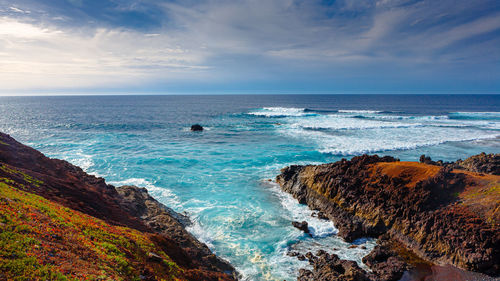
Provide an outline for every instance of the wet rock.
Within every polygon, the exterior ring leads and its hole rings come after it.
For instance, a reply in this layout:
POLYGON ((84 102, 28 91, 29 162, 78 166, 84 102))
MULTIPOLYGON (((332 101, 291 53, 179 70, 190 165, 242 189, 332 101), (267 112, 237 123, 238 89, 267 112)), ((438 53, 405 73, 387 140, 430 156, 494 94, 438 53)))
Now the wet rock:
POLYGON ((204 129, 201 125, 197 124, 195 124, 191 126, 191 131, 203 131, 204 129))
POLYGON ((341 260, 336 254, 329 254, 323 251, 318 253, 319 255, 310 258, 309 261, 313 267, 313 270, 301 269, 297 280, 302 281, 329 281, 333 280, 348 281, 366 281, 370 280, 368 274, 353 261, 341 260))
POLYGON ((297 221, 293 221, 292 224, 294 227, 304 232, 309 234, 310 232, 308 227, 308 223, 306 221, 298 222, 297 221))
POLYGON ((328 218, 323 212, 319 211, 320 212, 314 212, 310 215, 313 217, 320 218, 318 219, 328 220, 328 218))

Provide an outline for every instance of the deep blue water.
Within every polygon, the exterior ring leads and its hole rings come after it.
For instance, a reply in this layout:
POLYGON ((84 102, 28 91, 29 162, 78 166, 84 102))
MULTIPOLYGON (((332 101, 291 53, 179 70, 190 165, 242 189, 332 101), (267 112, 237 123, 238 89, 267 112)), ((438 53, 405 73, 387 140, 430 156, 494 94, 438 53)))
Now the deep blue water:
POLYGON ((298 269, 308 264, 286 255, 291 248, 303 250, 326 247, 343 257, 359 261, 373 246, 373 240, 356 241, 367 246, 366 251, 360 248, 348 249, 349 245, 334 236, 336 230, 332 224, 310 218, 310 211, 266 180, 276 176, 281 168, 291 164, 324 163, 365 153, 377 153, 414 161, 422 154, 448 161, 466 157, 481 152, 500 153, 500 95, 284 95, 256 96, 97 96, 75 97, 0 97, 0 130, 52 157, 62 158, 80 166, 90 173, 105 177, 108 182, 116 185, 133 184, 146 187, 157 199, 179 211, 186 211, 194 221, 191 231, 221 256, 227 259, 249 280, 294 280, 298 269), (314 236, 309 238, 291 226, 291 220, 309 220, 314 236), (189 126, 197 122, 207 129, 202 132, 190 132, 189 126))

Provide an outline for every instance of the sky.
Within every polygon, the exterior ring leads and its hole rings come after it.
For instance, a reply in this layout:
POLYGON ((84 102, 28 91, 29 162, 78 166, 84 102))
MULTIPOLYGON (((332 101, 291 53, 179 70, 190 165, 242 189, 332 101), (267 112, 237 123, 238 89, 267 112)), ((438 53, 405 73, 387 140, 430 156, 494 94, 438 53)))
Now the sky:
POLYGON ((357 93, 500 93, 500 0, 442 0, 438 1, 392 0, 220 0, 182 1, 150 0, 0 0, 0 95, 39 93, 57 94, 72 93, 357 93))

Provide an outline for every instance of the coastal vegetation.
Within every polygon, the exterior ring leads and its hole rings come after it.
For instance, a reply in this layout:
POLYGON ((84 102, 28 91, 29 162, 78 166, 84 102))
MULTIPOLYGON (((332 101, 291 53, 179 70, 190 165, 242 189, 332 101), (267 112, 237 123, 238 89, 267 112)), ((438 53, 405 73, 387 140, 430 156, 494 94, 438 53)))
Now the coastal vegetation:
POLYGON ((48 158, 32 148, 22 145, 6 134, 0 133, 0 280, 234 280, 234 268, 214 255, 207 246, 197 240, 184 229, 184 225, 179 221, 181 215, 167 208, 148 195, 146 190, 132 186, 116 188, 105 183, 104 179, 88 175, 81 169, 65 161, 48 158), (143 213, 150 214, 146 219, 143 213))

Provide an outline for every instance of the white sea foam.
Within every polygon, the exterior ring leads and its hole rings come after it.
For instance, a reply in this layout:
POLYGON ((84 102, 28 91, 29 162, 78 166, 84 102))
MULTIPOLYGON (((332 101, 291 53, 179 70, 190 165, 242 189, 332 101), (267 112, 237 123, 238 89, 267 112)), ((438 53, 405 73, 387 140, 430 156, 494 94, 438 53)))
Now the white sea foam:
POLYGON ((145 187, 151 195, 153 197, 163 204, 164 204, 168 207, 175 209, 179 209, 181 203, 179 199, 170 189, 156 186, 153 182, 143 178, 129 178, 124 180, 118 181, 109 181, 109 183, 116 186, 131 185, 141 187, 145 187))
MULTIPOLYGON (((306 118, 302 116, 289 116, 280 121, 281 125, 276 127, 277 131, 281 133, 316 145, 319 152, 341 155, 353 155, 394 150, 406 150, 452 142, 470 141, 488 139, 493 139, 499 137, 500 122, 493 120, 477 120, 481 118, 451 119, 446 115, 420 116, 408 116, 387 114, 381 111, 369 110, 339 110, 339 113, 334 114, 310 116, 306 118), (359 116, 367 118, 357 118, 359 116)), ((498 113, 492 112, 470 113, 490 117, 498 113)))
POLYGON ((398 150, 406 150, 421 147, 441 144, 446 142, 467 141, 486 139, 492 139, 500 136, 498 131, 488 131, 472 129, 426 127, 404 128, 387 128, 368 130, 358 130, 357 133, 342 135, 335 135, 319 131, 307 130, 300 128, 289 127, 287 128, 282 128, 281 132, 295 138, 300 138, 306 141, 314 143, 318 146, 318 150, 323 153, 329 153, 339 155, 353 155, 383 151, 398 150))
POLYGON ((380 114, 382 115, 372 116, 366 116, 366 118, 378 119, 385 120, 418 120, 416 121, 421 120, 425 121, 432 120, 445 120, 449 119, 449 116, 445 115, 439 115, 421 116, 401 115, 384 115, 380 114))
POLYGON ((192 223, 192 224, 187 227, 186 226, 186 230, 193 234, 198 240, 207 245, 210 249, 214 250, 214 246, 213 242, 215 241, 214 237, 209 234, 210 232, 205 229, 200 225, 199 221, 195 218, 190 218, 192 223))
MULTIPOLYGON (((283 207, 289 211, 289 217, 294 221, 307 221, 312 235, 312 239, 300 239, 289 237, 285 237, 281 251, 282 255, 282 260, 290 259, 286 254, 289 250, 289 246, 286 246, 286 242, 295 240, 299 242, 292 244, 292 250, 302 253, 311 252, 315 253, 319 250, 325 250, 330 253, 335 253, 344 259, 356 261, 359 265, 363 266, 362 262, 362 258, 370 252, 376 244, 374 239, 360 239, 354 242, 354 244, 366 247, 349 248, 352 244, 346 242, 335 235, 338 231, 330 220, 323 220, 312 216, 313 211, 305 205, 299 204, 297 200, 291 195, 282 191, 277 183, 269 183, 271 191, 278 197, 283 207), (333 251, 335 247, 337 250, 333 251)), ((300 230, 294 230, 295 235, 300 236, 304 235, 300 230)), ((306 263, 302 267, 308 267, 306 263)))
POLYGON ((500 112, 451 112, 449 113, 455 115, 472 116, 487 116, 487 117, 491 116, 500 117, 500 112))
POLYGON ((290 126, 295 128, 318 129, 348 130, 364 129, 383 128, 393 128, 414 127, 424 125, 421 123, 409 123, 397 122, 383 121, 367 119, 361 119, 345 117, 337 115, 323 115, 304 119, 296 118, 290 119, 290 126))
POLYGON ((343 109, 337 111, 340 113, 348 113, 365 114, 374 114, 382 112, 383 111, 373 110, 341 110, 343 109))
POLYGON ((337 233, 337 230, 332 222, 328 220, 323 220, 312 216, 313 211, 305 205, 299 204, 295 198, 291 195, 280 190, 279 186, 275 183, 269 183, 273 192, 279 199, 283 207, 290 212, 290 218, 294 221, 307 221, 312 236, 317 238, 329 236, 337 233))
POLYGON ((307 113, 304 108, 298 108, 276 107, 264 107, 264 108, 252 111, 251 110, 248 114, 257 116, 270 117, 283 117, 298 116, 302 116, 317 115, 313 113, 307 113))
POLYGON ((63 159, 69 162, 74 165, 80 167, 84 171, 89 174, 98 177, 102 177, 106 176, 99 173, 95 170, 95 163, 93 160, 93 156, 88 154, 84 153, 82 149, 79 149, 75 152, 66 152, 61 154, 53 155, 48 156, 55 158, 63 159))

